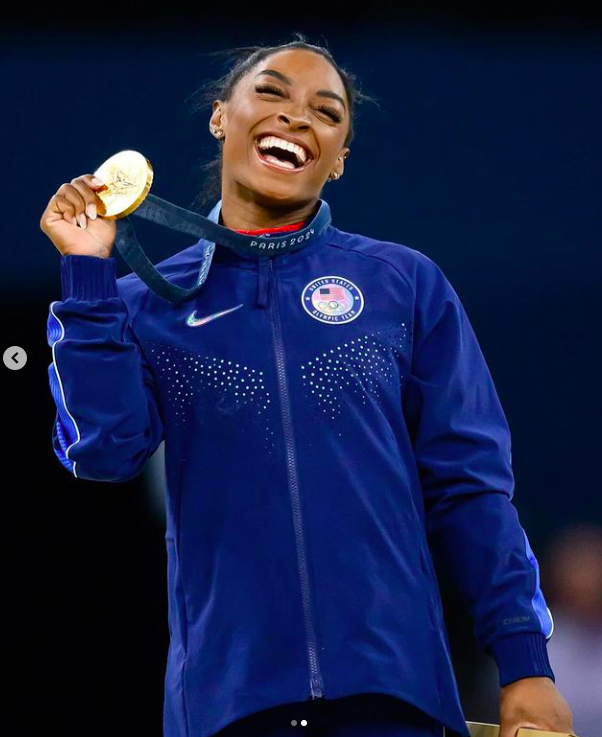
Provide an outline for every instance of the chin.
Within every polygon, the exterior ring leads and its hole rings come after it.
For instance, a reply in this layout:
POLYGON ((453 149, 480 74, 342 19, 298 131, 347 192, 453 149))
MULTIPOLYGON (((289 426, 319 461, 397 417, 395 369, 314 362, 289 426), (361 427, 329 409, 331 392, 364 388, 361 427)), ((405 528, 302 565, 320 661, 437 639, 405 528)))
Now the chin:
POLYGON ((259 204, 266 206, 279 207, 301 205, 310 201, 320 194, 318 193, 309 193, 303 189, 293 185, 293 183, 282 182, 281 184, 273 182, 250 182, 245 186, 252 194, 255 201, 259 204))

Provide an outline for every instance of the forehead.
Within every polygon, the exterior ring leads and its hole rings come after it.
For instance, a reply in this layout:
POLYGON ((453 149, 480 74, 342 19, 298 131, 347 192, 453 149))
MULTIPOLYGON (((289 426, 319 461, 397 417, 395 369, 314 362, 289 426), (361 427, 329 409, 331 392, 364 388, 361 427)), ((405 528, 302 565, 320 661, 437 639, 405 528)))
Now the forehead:
POLYGON ((345 89, 339 74, 329 61, 320 54, 303 49, 288 49, 271 55, 257 64, 249 73, 250 81, 263 70, 269 68, 281 72, 290 78, 293 84, 307 84, 318 89, 329 89, 345 97, 345 89))

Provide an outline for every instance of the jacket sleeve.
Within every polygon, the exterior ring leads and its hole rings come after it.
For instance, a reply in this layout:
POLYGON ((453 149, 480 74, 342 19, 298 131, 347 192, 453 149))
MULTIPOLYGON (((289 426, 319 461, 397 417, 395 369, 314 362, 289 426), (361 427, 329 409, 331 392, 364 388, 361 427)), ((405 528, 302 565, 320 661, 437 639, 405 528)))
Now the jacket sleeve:
POLYGON ((440 268, 421 253, 416 278, 412 365, 404 398, 404 412, 410 433, 423 493, 427 539, 436 568, 447 575, 474 619, 476 643, 495 659, 498 666, 500 687, 524 677, 543 676, 556 680, 548 659, 547 642, 553 632, 553 620, 540 587, 538 564, 512 502, 514 487, 509 428, 489 370, 472 327, 459 298, 440 268))
POLYGON ((52 362, 48 368, 50 388, 57 409, 52 431, 53 449, 62 465, 78 478, 116 482, 128 480, 136 476, 163 439, 163 428, 153 376, 132 330, 130 309, 118 292, 114 258, 103 259, 90 256, 62 256, 61 262, 62 301, 55 301, 50 306, 47 325, 48 342, 52 350, 52 362))

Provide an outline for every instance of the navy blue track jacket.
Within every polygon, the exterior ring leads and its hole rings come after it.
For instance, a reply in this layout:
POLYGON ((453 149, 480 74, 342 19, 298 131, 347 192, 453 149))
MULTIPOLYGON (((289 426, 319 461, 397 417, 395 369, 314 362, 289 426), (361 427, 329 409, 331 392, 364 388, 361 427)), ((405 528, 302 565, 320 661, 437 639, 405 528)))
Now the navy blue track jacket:
MULTIPOLYGON (((389 694, 411 703, 462 735, 468 734, 454 675, 435 570, 449 574, 474 619, 476 642, 498 662, 501 686, 527 676, 553 676, 545 648, 554 624, 540 587, 538 565, 512 502, 514 489, 509 428, 485 360, 460 299, 443 272, 428 256, 407 246, 344 232, 330 224, 321 235, 294 252, 242 254, 217 245, 206 283, 194 299, 172 305, 154 294, 132 273, 116 281, 114 259, 67 255, 61 259, 62 300, 51 303, 47 335, 51 346, 50 385, 57 408, 52 441, 60 462, 77 478, 116 482, 134 478, 164 439, 167 477, 166 522, 169 646, 165 679, 164 728, 165 737, 209 737, 236 719, 276 705, 318 697, 334 698, 369 692, 389 694)), ((198 277, 202 240, 158 264, 159 272, 184 288, 198 277)), ((208 216, 219 223, 221 200, 208 216)))

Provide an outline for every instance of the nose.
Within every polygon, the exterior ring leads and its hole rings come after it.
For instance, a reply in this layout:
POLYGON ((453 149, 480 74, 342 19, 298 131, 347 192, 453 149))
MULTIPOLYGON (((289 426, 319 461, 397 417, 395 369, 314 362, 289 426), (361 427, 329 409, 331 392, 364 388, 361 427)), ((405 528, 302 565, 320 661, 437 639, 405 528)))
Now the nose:
POLYGON ((279 121, 283 122, 289 127, 300 130, 306 130, 310 128, 310 123, 307 116, 300 114, 296 115, 291 113, 287 113, 281 112, 278 116, 279 121))

